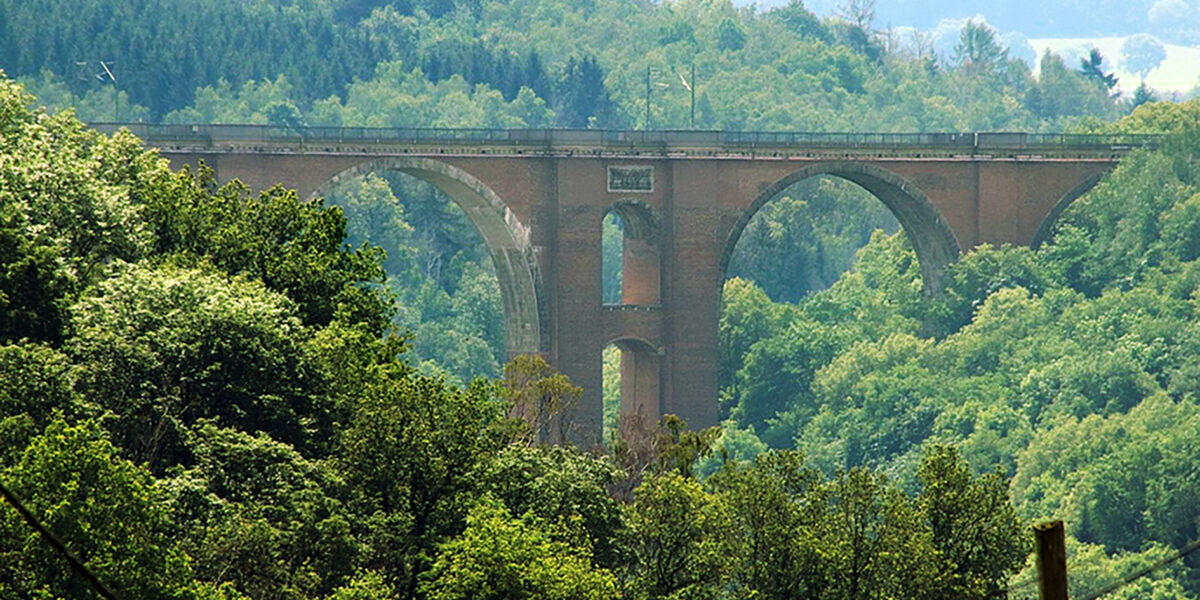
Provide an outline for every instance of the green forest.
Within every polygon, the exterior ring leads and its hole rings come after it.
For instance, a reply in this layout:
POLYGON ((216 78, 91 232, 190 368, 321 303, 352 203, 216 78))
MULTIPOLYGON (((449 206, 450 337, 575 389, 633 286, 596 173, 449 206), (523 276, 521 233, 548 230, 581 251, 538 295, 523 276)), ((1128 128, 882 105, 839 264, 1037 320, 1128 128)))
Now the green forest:
POLYGON ((798 0, 761 14, 718 0, 681 0, 659 3, 642 0, 195 0, 184 7, 166 0, 82 0, 69 4, 47 0, 1 0, 0 5, 0 64, 51 108, 74 107, 82 120, 446 127, 630 127, 816 131, 1059 131, 1084 118, 1112 118, 1144 97, 1115 100, 1101 60, 1075 66, 1052 54, 1041 57, 1037 79, 1026 62, 1009 56, 996 33, 985 25, 968 24, 952 56, 938 56, 928 39, 899 40, 875 27, 872 2, 849 2, 843 17, 819 19, 798 0), (647 123, 646 70, 653 78, 647 123), (694 123, 688 86, 697 90, 694 123))
MULTIPOLYGON (((994 30, 968 21, 951 56, 936 55, 927 40, 896 40, 873 19, 873 2, 846 2, 836 16, 818 17, 799 0, 761 13, 722 0, 196 0, 185 4, 158 0, 0 1, 0 323, 0 481, 104 583, 125 599, 319 600, 414 599, 968 599, 1037 597, 1030 525, 1055 518, 1066 521, 1072 597, 1084 598, 1170 557, 1200 536, 1200 101, 1158 103, 1146 87, 1122 97, 1097 54, 1075 66, 1047 53, 1037 73, 1007 53, 994 30), (405 127, 555 127, 825 131, 1051 131, 1167 134, 1159 147, 1136 151, 1059 219, 1053 239, 1038 249, 980 246, 951 265, 940 294, 926 295, 912 246, 882 203, 850 182, 822 176, 795 184, 759 210, 740 237, 726 276, 720 325, 721 427, 697 432, 669 415, 653 430, 619 436, 619 349, 605 353, 606 444, 592 449, 557 443, 543 425, 581 391, 535 356, 506 362, 502 301, 487 249, 462 210, 434 187, 407 175, 384 171, 340 183, 322 201, 304 202, 282 185, 264 191, 219 182, 202 165, 176 173, 132 136, 95 134, 85 123, 108 121, 405 127)), ((101 598, 10 506, 0 505, 0 600, 101 598)), ((1107 595, 1107 599, 1200 600, 1200 553, 1193 553, 1107 595)), ((604 222, 604 301, 620 299, 621 218, 613 212, 604 222)))

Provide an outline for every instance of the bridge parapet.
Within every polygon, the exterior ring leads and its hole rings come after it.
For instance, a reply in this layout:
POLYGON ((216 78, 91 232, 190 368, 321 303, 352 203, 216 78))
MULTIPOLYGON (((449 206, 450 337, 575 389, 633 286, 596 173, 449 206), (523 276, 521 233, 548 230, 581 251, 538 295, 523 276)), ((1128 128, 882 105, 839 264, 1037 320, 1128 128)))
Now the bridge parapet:
POLYGON ((883 158, 1036 159, 1058 158, 1112 160, 1136 148, 1157 146, 1162 136, 1134 134, 1079 134, 999 132, 942 133, 741 132, 737 131, 553 129, 466 129, 328 127, 291 127, 260 125, 164 125, 137 123, 94 123, 90 126, 108 134, 125 128, 155 147, 172 152, 457 155, 599 156, 684 158, 747 157, 758 159, 799 157, 818 158, 871 157, 883 158))

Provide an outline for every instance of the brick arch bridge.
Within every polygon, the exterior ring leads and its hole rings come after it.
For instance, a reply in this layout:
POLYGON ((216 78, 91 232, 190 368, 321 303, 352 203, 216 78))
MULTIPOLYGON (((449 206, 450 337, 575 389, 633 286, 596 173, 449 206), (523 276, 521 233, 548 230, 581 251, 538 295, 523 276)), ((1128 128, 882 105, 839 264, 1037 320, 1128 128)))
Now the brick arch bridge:
MULTIPOLYGON (((850 180, 877 196, 897 217, 917 251, 927 292, 938 290, 942 271, 962 252, 981 244, 1035 245, 1048 238, 1055 218, 1135 147, 1156 143, 1146 136, 1083 136, 1036 134, 836 134, 566 130, 429 130, 125 125, 177 166, 205 161, 222 181, 236 178, 257 189, 281 182, 305 197, 319 195, 340 178, 390 168, 425 180, 443 190, 464 209, 489 246, 503 292, 509 353, 537 352, 586 391, 573 419, 583 438, 597 438, 601 426, 601 350, 612 342, 622 349, 623 411, 650 417, 671 412, 700 427, 717 421, 717 328, 724 271, 737 238, 756 210, 794 182, 828 174, 850 180), (601 291, 601 221, 612 210, 626 222, 623 303, 605 306, 601 291)), ((116 130, 120 124, 99 124, 101 130, 116 130)))

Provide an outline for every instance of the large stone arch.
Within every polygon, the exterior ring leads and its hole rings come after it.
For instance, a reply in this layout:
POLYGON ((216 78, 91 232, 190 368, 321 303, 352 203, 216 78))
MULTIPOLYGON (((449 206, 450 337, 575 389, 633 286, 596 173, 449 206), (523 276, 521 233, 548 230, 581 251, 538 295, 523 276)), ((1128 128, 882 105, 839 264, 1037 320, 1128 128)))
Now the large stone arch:
POLYGON ((726 272, 736 244, 748 223, 763 206, 795 183, 813 177, 825 175, 838 177, 859 185, 880 200, 895 216, 914 248, 919 262, 926 295, 932 295, 941 291, 941 280, 945 269, 961 254, 960 245, 948 224, 925 194, 914 184, 894 173, 868 163, 844 161, 832 161, 813 164, 795 170, 762 190, 744 212, 729 234, 721 256, 720 271, 723 277, 726 272))
POLYGON ((1096 186, 1107 174, 1106 171, 1091 175, 1070 190, 1055 203, 1040 224, 1031 242, 1032 248, 1036 250, 1053 236, 1055 226, 1062 215, 1073 202, 1096 186))
POLYGON ((446 194, 464 211, 481 235, 489 249, 501 290, 505 314, 507 348, 509 355, 544 353, 550 348, 543 318, 545 297, 539 269, 530 241, 530 231, 494 191, 466 171, 442 161, 420 157, 385 157, 364 162, 344 170, 326 181, 313 192, 312 197, 323 197, 340 181, 374 172, 391 170, 407 174, 430 183, 446 194))

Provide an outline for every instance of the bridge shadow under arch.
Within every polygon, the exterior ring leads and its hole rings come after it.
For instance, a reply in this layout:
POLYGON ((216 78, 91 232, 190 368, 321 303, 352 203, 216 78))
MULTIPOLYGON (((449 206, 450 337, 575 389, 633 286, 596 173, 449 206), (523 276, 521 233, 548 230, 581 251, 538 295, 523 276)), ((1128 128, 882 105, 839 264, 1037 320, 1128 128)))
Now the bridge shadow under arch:
POLYGON ((506 343, 508 355, 544 353, 549 347, 545 315, 543 284, 530 241, 530 231, 495 192, 471 174, 446 162, 424 157, 385 157, 367 161, 341 171, 313 191, 311 198, 325 197, 338 183, 374 172, 393 171, 409 175, 432 185, 445 194, 461 208, 480 234, 488 248, 500 286, 505 316, 506 343))
POLYGON ((948 224, 925 194, 914 184, 894 173, 869 163, 845 161, 832 161, 813 164, 795 170, 762 190, 748 207, 730 232, 724 246, 720 261, 720 273, 725 277, 736 246, 747 225, 762 207, 796 183, 813 177, 828 176, 840 178, 856 184, 881 201, 895 217, 913 246, 921 269, 924 294, 934 295, 940 292, 942 277, 946 269, 961 253, 959 242, 948 224))

